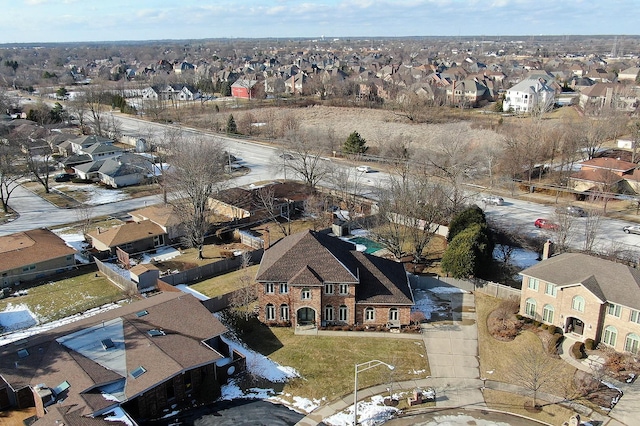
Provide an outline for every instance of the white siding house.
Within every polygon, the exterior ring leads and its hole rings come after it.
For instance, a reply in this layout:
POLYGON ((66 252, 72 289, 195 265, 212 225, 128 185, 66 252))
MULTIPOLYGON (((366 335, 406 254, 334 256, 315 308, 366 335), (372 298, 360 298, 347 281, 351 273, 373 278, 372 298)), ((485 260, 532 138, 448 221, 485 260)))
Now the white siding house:
POLYGON ((513 111, 517 113, 528 113, 537 108, 550 108, 553 104, 555 93, 554 89, 549 86, 544 79, 526 79, 515 85, 511 89, 507 90, 505 98, 503 102, 503 111, 513 111))

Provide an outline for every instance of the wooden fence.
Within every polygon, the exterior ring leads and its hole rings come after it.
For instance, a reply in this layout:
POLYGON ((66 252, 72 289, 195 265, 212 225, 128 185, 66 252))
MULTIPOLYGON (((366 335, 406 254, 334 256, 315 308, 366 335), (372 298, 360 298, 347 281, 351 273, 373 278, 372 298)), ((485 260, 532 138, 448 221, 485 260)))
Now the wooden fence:
POLYGON ((511 297, 516 297, 520 299, 521 290, 501 284, 479 279, 471 280, 464 280, 447 277, 420 276, 410 275, 410 280, 412 288, 417 288, 427 290, 438 287, 456 287, 466 291, 475 292, 479 292, 502 299, 507 299, 511 297))
MULTIPOLYGON (((168 284, 173 285, 185 284, 210 278, 232 270, 238 269, 242 263, 242 256, 237 256, 233 258, 220 260, 216 262, 211 263, 173 274, 162 276, 161 279, 168 284)), ((251 263, 256 264, 260 262, 264 251, 262 248, 251 252, 251 263)))
POLYGON ((130 294, 134 294, 138 292, 138 288, 137 284, 118 272, 107 266, 101 261, 94 257, 94 261, 97 266, 99 271, 105 275, 107 279, 123 290, 125 292, 130 294))

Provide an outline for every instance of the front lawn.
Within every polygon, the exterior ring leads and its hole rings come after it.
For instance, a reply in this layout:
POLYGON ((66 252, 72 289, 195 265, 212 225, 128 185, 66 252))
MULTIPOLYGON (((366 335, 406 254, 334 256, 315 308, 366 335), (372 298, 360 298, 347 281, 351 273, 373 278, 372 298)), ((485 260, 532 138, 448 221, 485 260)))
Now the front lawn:
POLYGON ((359 390, 378 384, 389 384, 393 392, 399 390, 392 384, 396 382, 424 378, 430 375, 426 352, 422 340, 382 338, 327 336, 296 336, 291 328, 256 326, 242 336, 243 341, 253 349, 267 356, 282 365, 295 368, 301 376, 286 383, 281 390, 284 395, 290 394, 307 398, 332 400, 336 398, 353 392, 355 364, 377 359, 395 366, 392 372, 383 365, 358 374, 359 390))
POLYGON ((40 323, 44 323, 56 320, 112 302, 116 302, 125 298, 121 290, 100 274, 94 271, 77 275, 78 271, 72 271, 53 278, 48 282, 30 287, 27 295, 12 297, 0 300, 0 311, 20 305, 26 306, 38 319, 40 323))

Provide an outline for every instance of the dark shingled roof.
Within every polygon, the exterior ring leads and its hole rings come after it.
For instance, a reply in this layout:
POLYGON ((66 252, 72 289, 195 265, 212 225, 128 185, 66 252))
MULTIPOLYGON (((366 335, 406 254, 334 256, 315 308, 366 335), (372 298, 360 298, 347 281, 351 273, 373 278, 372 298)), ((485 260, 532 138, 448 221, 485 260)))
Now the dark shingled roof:
POLYGON ((356 251, 353 244, 323 233, 309 230, 288 236, 278 242, 265 251, 256 278, 258 282, 285 282, 297 286, 317 286, 326 283, 356 283, 356 302, 390 304, 413 305, 413 298, 403 265, 393 261, 356 251))
POLYGON ((561 287, 581 284, 602 301, 614 303, 640 310, 640 270, 618 263, 580 253, 564 253, 552 257, 524 270, 520 274, 552 283, 561 287))

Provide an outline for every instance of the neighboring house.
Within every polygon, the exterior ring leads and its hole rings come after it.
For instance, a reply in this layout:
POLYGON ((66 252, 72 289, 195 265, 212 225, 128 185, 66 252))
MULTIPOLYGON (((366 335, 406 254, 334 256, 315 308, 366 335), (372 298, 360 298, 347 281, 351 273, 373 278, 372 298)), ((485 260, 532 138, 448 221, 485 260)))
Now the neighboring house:
POLYGON ((145 207, 141 209, 129 212, 135 222, 150 221, 161 227, 164 230, 169 241, 172 241, 185 235, 185 230, 182 221, 178 215, 174 210, 174 207, 168 204, 160 205, 145 207))
POLYGON ((114 227, 106 229, 99 228, 86 234, 91 241, 92 247, 98 251, 114 255, 117 247, 129 253, 137 253, 154 249, 165 244, 166 231, 160 226, 148 220, 138 222, 130 222, 114 227))
POLYGON ((635 83, 637 78, 640 73, 640 67, 631 67, 624 70, 620 71, 617 77, 617 80, 626 82, 635 83))
POLYGON ((403 264, 357 251, 355 245, 324 233, 309 230, 285 237, 265 250, 256 278, 259 285, 259 319, 266 324, 319 325, 341 324, 348 325, 376 326, 385 325, 396 327, 410 324, 410 314, 414 301, 403 264))
POLYGON ((227 217, 235 221, 255 221, 269 218, 266 205, 273 208, 275 215, 285 218, 292 216, 296 210, 304 210, 304 202, 309 196, 309 189, 303 184, 292 182, 277 183, 246 189, 238 187, 220 191, 214 198, 210 199, 210 206, 213 213, 227 217))
POLYGON ((627 178, 633 178, 633 173, 637 166, 635 163, 608 157, 598 157, 579 163, 581 170, 572 174, 569 179, 569 186, 578 191, 582 191, 593 190, 601 192, 618 192, 623 188, 623 184, 627 178))
POLYGON ((490 100, 491 98, 488 88, 477 80, 475 79, 468 79, 460 81, 453 81, 451 85, 446 87, 446 92, 447 98, 452 105, 461 105, 478 106, 481 100, 490 100))
POLYGON ((238 98, 251 99, 255 98, 257 93, 257 80, 237 79, 231 86, 231 93, 232 97, 238 98))
POLYGON ((515 85, 511 88, 507 90, 503 103, 503 111, 513 111, 517 113, 529 113, 538 108, 548 108, 552 106, 555 95, 555 90, 542 79, 526 79, 515 85))
POLYGON ((77 154, 86 154, 85 150, 91 146, 97 144, 113 144, 113 140, 94 135, 89 135, 69 140, 69 142, 72 153, 77 154))
POLYGON ((114 417, 119 417, 121 423, 131 425, 162 416, 177 405, 188 405, 204 390, 215 395, 230 376, 245 369, 246 362, 243 355, 232 349, 219 337, 228 330, 193 296, 179 292, 162 292, 148 298, 37 334, 0 347, 0 401, 17 408, 35 407, 37 419, 33 425, 113 425, 114 417))
POLYGON ((640 104, 640 93, 632 87, 616 83, 606 83, 598 82, 592 86, 584 88, 580 93, 579 104, 583 109, 588 108, 598 109, 607 108, 611 108, 628 111, 633 111, 637 109, 640 104))
POLYGON ((181 84, 169 84, 164 86, 150 86, 143 89, 141 93, 143 99, 156 100, 194 100, 199 99, 201 95, 199 91, 195 88, 193 86, 181 84))
POLYGON ((583 341, 588 338, 612 348, 619 352, 639 353, 640 345, 640 270, 618 263, 579 253, 564 253, 544 260, 520 273, 523 277, 520 308, 521 314, 539 321, 559 327, 570 337, 583 341))
POLYGON ((75 256, 76 250, 66 245, 62 239, 48 229, 43 228, 0 236, 0 266, 1 286, 5 287, 22 282, 49 276, 68 270, 75 265, 75 256))
POLYGON ((101 166, 98 171, 99 180, 106 185, 116 188, 140 184, 145 179, 153 175, 153 165, 152 160, 136 154, 126 154, 120 156, 107 158, 101 166))

